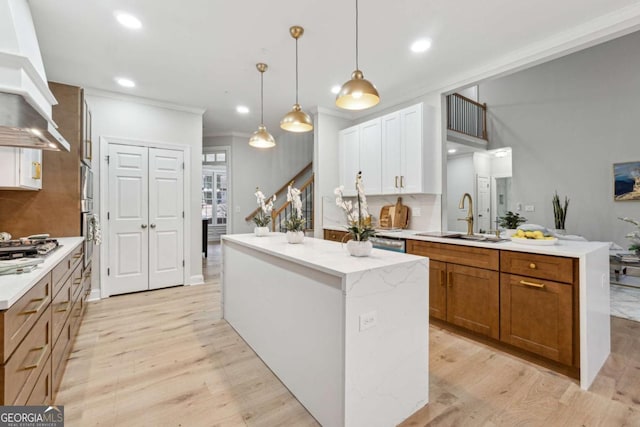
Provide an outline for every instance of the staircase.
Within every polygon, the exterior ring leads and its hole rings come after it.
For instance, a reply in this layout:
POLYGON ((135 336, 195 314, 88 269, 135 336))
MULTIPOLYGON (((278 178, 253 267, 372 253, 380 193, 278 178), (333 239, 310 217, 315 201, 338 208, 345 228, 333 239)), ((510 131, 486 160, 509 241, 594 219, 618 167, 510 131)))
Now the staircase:
MULTIPOLYGON (((273 210, 271 214, 272 219, 271 224, 272 231, 285 231, 284 224, 291 216, 293 209, 291 203, 287 201, 287 189, 290 184, 299 189, 301 193, 300 195, 302 203, 302 214, 305 219, 305 231, 313 230, 314 226, 314 175, 312 171, 312 163, 310 163, 302 169, 290 180, 279 188, 275 193, 270 196, 267 200, 275 194, 276 196, 276 202, 273 210), (298 187, 294 182, 304 180, 302 185, 298 187)), ((245 217, 245 221, 250 222, 260 210, 260 206, 245 217)))

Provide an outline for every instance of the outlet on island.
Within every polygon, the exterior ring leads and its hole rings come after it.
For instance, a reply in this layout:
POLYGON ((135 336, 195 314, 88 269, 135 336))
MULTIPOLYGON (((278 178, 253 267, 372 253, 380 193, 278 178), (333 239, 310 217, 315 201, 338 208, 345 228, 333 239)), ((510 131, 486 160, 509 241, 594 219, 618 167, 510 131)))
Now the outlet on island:
POLYGON ((373 311, 359 315, 359 330, 362 331, 369 329, 373 327, 377 324, 377 313, 376 311, 373 311))

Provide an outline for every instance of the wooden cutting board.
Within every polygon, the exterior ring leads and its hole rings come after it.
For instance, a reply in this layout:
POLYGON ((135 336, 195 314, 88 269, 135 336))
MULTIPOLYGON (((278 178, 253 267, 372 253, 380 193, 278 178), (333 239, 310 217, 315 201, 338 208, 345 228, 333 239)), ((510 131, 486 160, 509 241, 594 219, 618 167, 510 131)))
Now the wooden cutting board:
POLYGON ((402 204, 401 198, 399 197, 395 205, 384 205, 381 209, 379 220, 379 228, 405 228, 408 226, 409 208, 402 204))

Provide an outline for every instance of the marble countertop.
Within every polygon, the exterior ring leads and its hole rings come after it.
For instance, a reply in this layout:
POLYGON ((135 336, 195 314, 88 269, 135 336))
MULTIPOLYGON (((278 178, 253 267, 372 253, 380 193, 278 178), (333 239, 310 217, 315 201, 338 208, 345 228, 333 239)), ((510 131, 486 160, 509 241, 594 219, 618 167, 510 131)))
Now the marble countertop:
POLYGON ((60 246, 54 251, 44 258, 44 262, 40 264, 32 271, 28 273, 3 275, 0 275, 0 310, 5 310, 9 308, 21 297, 27 292, 62 260, 84 241, 84 237, 66 237, 57 239, 60 246))
MULTIPOLYGON (((425 241, 438 243, 455 244, 459 245, 503 250, 570 257, 579 258, 598 249, 609 246, 610 242, 580 241, 565 240, 559 239, 555 245, 547 246, 536 246, 508 241, 496 243, 427 236, 422 236, 415 234, 423 232, 418 230, 403 230, 399 231, 381 231, 376 233, 376 236, 400 239, 425 241)), ((345 227, 333 226, 329 226, 325 229, 346 231, 345 227)))
POLYGON ((424 260, 424 257, 376 249, 373 249, 371 255, 367 257, 353 257, 347 252, 346 245, 336 242, 309 237, 305 237, 304 244, 288 244, 284 233, 270 233, 266 236, 258 237, 253 234, 222 235, 223 242, 232 242, 247 247, 333 275, 342 276, 349 274, 361 272, 424 260))

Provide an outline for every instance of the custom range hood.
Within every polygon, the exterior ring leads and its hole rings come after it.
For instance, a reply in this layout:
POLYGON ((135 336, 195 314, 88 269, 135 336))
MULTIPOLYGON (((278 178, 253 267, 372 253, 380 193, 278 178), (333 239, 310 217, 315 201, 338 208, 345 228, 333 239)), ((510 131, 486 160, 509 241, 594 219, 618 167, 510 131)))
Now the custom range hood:
POLYGON ((29 7, 26 0, 0 0, 0 147, 4 146, 69 151, 71 146, 56 129, 56 125, 51 118, 51 106, 58 103, 49 89, 37 39, 29 7))

